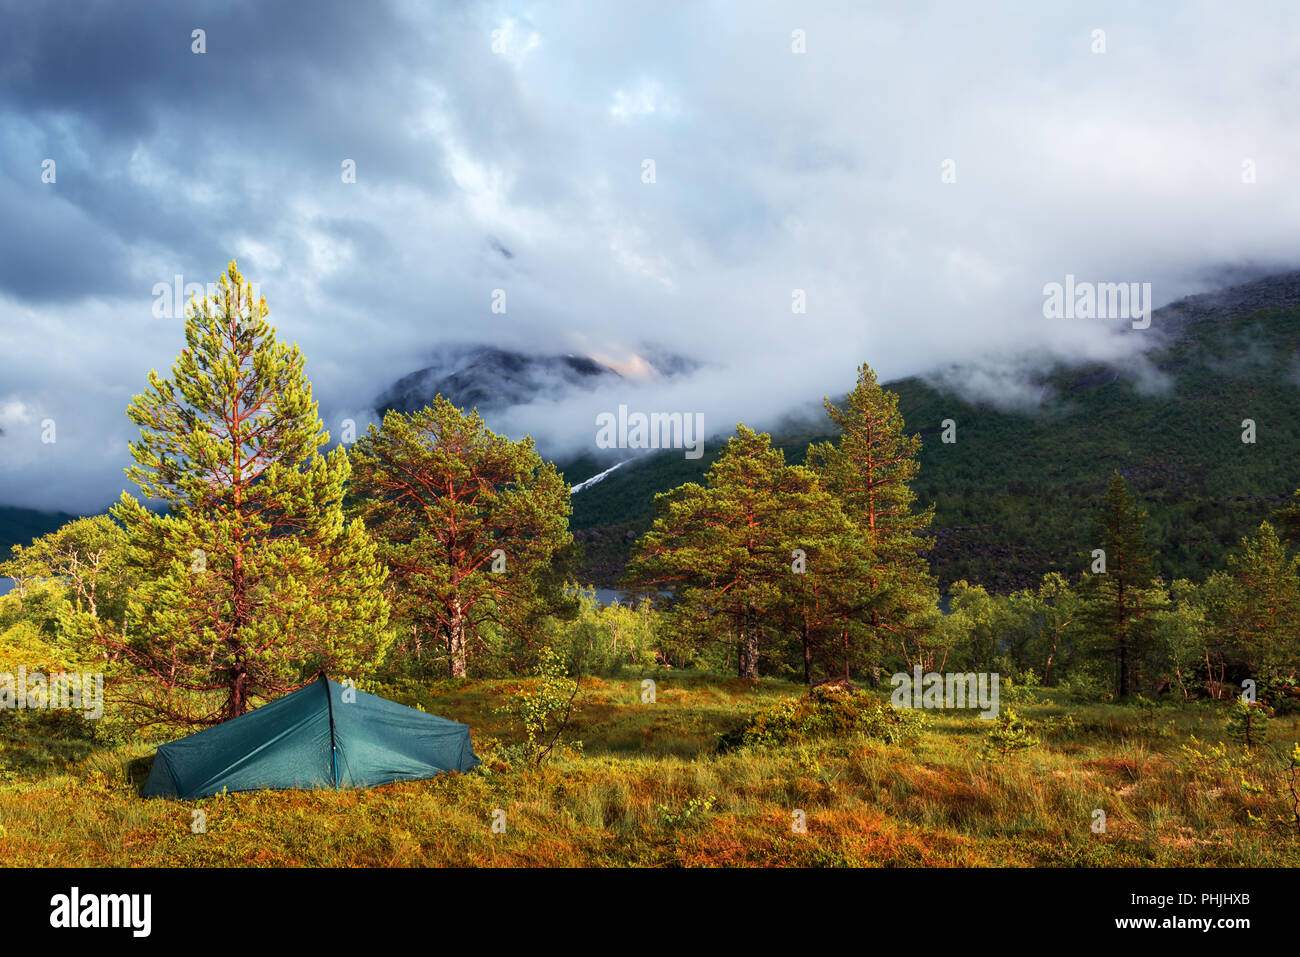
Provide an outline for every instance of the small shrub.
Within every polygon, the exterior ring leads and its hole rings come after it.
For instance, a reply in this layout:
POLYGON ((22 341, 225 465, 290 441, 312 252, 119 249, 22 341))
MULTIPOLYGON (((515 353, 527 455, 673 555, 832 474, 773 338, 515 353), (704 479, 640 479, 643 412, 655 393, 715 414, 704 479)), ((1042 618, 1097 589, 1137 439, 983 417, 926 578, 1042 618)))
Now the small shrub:
POLYGON ((1221 744, 1204 745, 1195 735, 1191 735, 1188 743, 1180 745, 1186 769, 1194 780, 1208 783, 1219 779, 1226 774, 1245 770, 1248 766, 1248 759, 1233 755, 1225 745, 1221 744))
POLYGON ((1073 701, 1090 703, 1101 701, 1109 701, 1113 699, 1113 694, 1106 683, 1096 676, 1086 673, 1079 673, 1059 681, 1055 688, 1060 694, 1073 701))
POLYGON ((1002 699, 1013 705, 1019 705, 1035 703, 1051 706, 1053 702, 1042 695, 1041 679, 1031 667, 1015 678, 1008 675, 1002 677, 1000 684, 1000 695, 1002 699))
POLYGON ((1067 737, 1072 736, 1078 732, 1080 725, 1072 713, 1056 716, 1048 716, 1039 720, 1036 728, 1043 734, 1056 736, 1057 735, 1067 737))
POLYGON ((994 761, 1005 759, 1009 754, 1037 746, 1041 741, 1030 732, 1033 727, 1032 722, 1022 719, 1013 708, 1003 708, 994 721, 994 726, 987 734, 980 754, 985 760, 994 761))
POLYGON ((1267 708, 1260 702, 1248 702, 1238 699, 1226 721, 1226 730, 1229 735, 1249 750, 1265 743, 1267 739, 1269 717, 1267 708))
POLYGON ((717 800, 716 794, 711 794, 706 797, 693 798, 689 799, 686 805, 679 811, 674 810, 663 804, 657 805, 661 823, 669 827, 679 827, 698 822, 711 811, 717 800))
POLYGON ((553 649, 545 648, 540 652, 535 674, 539 681, 532 687, 519 690, 511 703, 496 710, 513 716, 520 723, 525 739, 522 743, 506 750, 505 760, 511 764, 511 757, 518 755, 524 762, 536 765, 540 764, 553 753, 560 741, 560 737, 574 713, 574 704, 579 688, 578 680, 569 680, 562 656, 553 649))

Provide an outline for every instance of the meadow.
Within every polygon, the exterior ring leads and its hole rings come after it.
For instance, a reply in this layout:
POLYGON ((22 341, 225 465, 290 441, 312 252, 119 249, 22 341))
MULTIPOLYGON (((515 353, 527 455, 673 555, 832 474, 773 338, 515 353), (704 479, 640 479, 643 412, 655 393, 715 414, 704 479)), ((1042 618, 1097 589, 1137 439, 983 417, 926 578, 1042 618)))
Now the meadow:
MULTIPOLYGON (((1249 750, 1224 733, 1230 705, 1220 702, 1114 704, 1072 701, 1067 689, 1004 688, 1003 703, 1028 719, 1039 744, 991 761, 980 753, 991 724, 970 711, 928 711, 898 740, 860 731, 800 734, 745 743, 738 734, 759 716, 787 715, 808 701, 805 687, 777 679, 741 680, 695 671, 664 670, 614 678, 583 678, 576 713, 553 757, 536 767, 510 755, 519 735, 500 708, 533 679, 464 680, 372 688, 398 701, 470 724, 482 766, 471 772, 362 790, 237 793, 183 802, 138 797, 156 741, 104 748, 62 726, 60 715, 0 715, 0 857, 7 866, 679 866, 1300 866, 1300 835, 1292 821, 1295 799, 1286 768, 1292 742, 1300 740, 1300 714, 1279 715, 1270 722, 1269 743, 1249 750), (657 681, 656 701, 642 703, 642 677, 657 681), (202 810, 206 833, 194 833, 195 810, 202 810), (1105 833, 1093 831, 1098 808, 1105 813, 1105 833), (806 833, 791 827, 797 810, 804 813, 806 833)), ((887 709, 888 686, 866 693, 887 709)))

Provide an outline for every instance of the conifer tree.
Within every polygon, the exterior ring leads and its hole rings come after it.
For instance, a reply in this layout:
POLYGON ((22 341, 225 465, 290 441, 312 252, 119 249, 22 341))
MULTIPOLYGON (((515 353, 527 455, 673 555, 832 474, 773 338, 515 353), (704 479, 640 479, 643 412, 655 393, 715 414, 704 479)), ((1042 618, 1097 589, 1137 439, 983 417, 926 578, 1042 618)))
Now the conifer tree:
POLYGON ((785 572, 777 577, 778 600, 766 616, 788 641, 794 654, 788 657, 789 664, 802 672, 805 684, 813 685, 815 670, 828 680, 844 673, 843 648, 846 634, 858 645, 861 622, 851 615, 864 601, 860 585, 867 579, 872 557, 864 534, 843 512, 838 501, 818 483, 815 472, 799 466, 797 474, 809 483, 786 499, 793 513, 794 531, 797 537, 793 550, 783 558, 785 572))
POLYGON ((862 584, 869 577, 872 557, 866 538, 842 511, 837 500, 818 485, 807 497, 799 540, 799 563, 803 570, 792 577, 784 591, 784 614, 794 632, 798 635, 804 683, 812 685, 814 665, 819 664, 826 678, 842 675, 847 678, 844 655, 845 645, 861 645, 862 619, 853 612, 863 606, 862 584))
POLYGON ((783 451, 771 447, 770 435, 757 433, 741 424, 706 476, 706 484, 689 483, 655 497, 657 517, 652 528, 639 540, 625 580, 640 589, 674 588, 679 602, 677 622, 705 634, 727 633, 736 643, 739 677, 758 678, 765 636, 783 620, 781 612, 801 585, 792 568, 794 550, 803 548, 814 570, 836 529, 835 503, 819 489, 814 475, 806 468, 786 465, 783 451))
POLYGON ((277 341, 264 298, 257 300, 232 261, 214 298, 190 303, 185 328, 186 344, 167 379, 151 371, 148 390, 134 399, 127 413, 142 433, 130 447, 135 464, 126 471, 148 499, 167 509, 160 514, 126 493, 112 511, 126 532, 130 557, 142 576, 129 601, 129 632, 125 641, 98 635, 136 667, 174 692, 140 704, 172 720, 205 724, 242 715, 254 700, 290 691, 323 672, 353 673, 382 650, 389 612, 380 590, 386 574, 361 523, 344 523, 342 503, 350 466, 343 448, 320 454, 330 437, 322 430, 299 348, 277 341), (214 695, 221 699, 215 709, 192 701, 208 702, 214 695))
MULTIPOLYGON (((858 370, 857 383, 842 408, 826 398, 826 414, 841 431, 838 442, 810 446, 807 464, 816 472, 822 485, 836 497, 846 515, 859 527, 871 557, 866 579, 854 590, 858 598, 843 609, 846 622, 860 616, 866 626, 867 653, 875 663, 888 645, 907 655, 907 646, 933 625, 938 593, 924 554, 933 543, 925 534, 933 519, 933 506, 917 511, 910 483, 917 475, 921 438, 907 433, 896 395, 881 387, 873 370, 864 363, 858 370)), ((845 631, 845 678, 849 669, 849 634, 845 631)))
POLYGON ((1229 735, 1249 750, 1263 745, 1268 740, 1269 724, 1269 716, 1267 707, 1258 701, 1249 702, 1238 698, 1225 723, 1225 729, 1229 735))
POLYGON ((1131 692, 1131 666, 1139 651, 1137 646, 1149 636, 1150 612, 1163 605, 1163 596, 1156 594, 1152 587, 1155 560, 1147 545, 1146 512, 1140 509, 1121 475, 1114 471, 1109 482, 1100 519, 1100 533, 1105 562, 1105 574, 1093 574, 1086 580, 1090 606, 1089 617, 1094 627, 1097 640, 1094 650, 1115 660, 1116 694, 1122 699, 1131 692))
POLYGON ((452 677, 466 676, 471 653, 481 649, 485 623, 521 622, 559 604, 549 572, 554 555, 571 544, 569 489, 552 463, 541 460, 530 437, 516 442, 488 430, 476 410, 466 415, 439 394, 431 406, 408 415, 390 410, 380 426, 371 426, 352 449, 354 509, 369 525, 398 586, 397 609, 419 636, 426 634, 444 648, 452 677))

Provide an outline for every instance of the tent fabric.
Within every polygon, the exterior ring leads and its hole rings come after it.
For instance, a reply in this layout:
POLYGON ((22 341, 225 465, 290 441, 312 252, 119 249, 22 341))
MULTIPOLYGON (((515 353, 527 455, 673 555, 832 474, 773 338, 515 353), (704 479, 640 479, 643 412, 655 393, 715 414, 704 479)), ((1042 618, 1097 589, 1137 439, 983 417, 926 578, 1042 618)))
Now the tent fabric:
POLYGON ((452 770, 464 772, 478 766, 467 725, 422 712, 355 689, 348 689, 323 677, 299 690, 241 716, 159 747, 141 796, 195 799, 220 793, 266 789, 358 788, 393 782, 424 779, 452 770))

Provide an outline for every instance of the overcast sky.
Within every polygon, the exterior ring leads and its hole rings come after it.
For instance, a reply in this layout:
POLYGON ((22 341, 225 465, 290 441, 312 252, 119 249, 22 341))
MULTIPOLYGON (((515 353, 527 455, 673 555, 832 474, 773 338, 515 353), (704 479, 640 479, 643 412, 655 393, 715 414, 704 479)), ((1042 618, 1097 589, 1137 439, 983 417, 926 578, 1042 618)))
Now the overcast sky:
POLYGON ((621 364, 654 347, 706 364, 691 378, 636 385, 512 415, 507 426, 571 448, 594 443, 594 413, 625 401, 647 411, 704 411, 709 432, 764 421, 787 407, 851 388, 856 362, 869 361, 886 380, 956 362, 977 369, 972 387, 1015 395, 1019 356, 1118 356, 1151 340, 1119 323, 1043 318, 1043 284, 1065 279, 1151 282, 1157 305, 1197 290, 1222 266, 1292 267, 1300 257, 1300 8, 1296 4, 766 3, 359 3, 263 4, 0 2, 0 504, 98 510, 120 493, 132 428, 123 411, 152 368, 166 373, 183 344, 181 319, 154 316, 156 283, 214 281, 232 256, 267 297, 280 336, 302 346, 327 428, 365 413, 378 393, 446 342, 491 342, 529 352, 586 354, 621 364), (506 315, 490 312, 495 288, 507 291, 506 315), (807 313, 791 312, 793 290, 805 290, 807 313), (206 53, 192 53, 194 29, 205 30, 206 53), (55 421, 57 442, 41 442, 45 419, 55 421), (55 160, 55 183, 42 182, 44 160, 55 160), (343 182, 343 161, 355 161, 356 183, 343 182))

